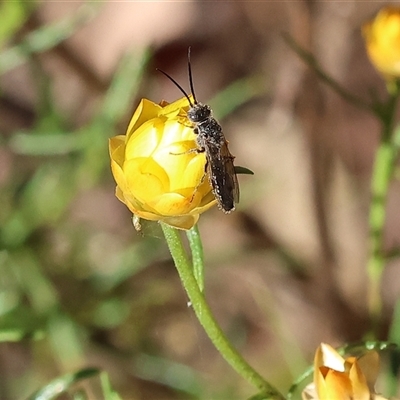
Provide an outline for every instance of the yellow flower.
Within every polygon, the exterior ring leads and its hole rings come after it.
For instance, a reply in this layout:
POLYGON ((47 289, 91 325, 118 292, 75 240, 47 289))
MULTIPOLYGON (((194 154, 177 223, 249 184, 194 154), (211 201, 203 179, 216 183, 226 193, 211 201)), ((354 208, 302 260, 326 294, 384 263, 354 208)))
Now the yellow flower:
POLYGON ((400 77, 400 8, 392 7, 384 7, 377 15, 375 19, 365 24, 362 29, 368 54, 371 61, 377 70, 384 75, 387 79, 391 79, 400 77))
POLYGON ((339 355, 337 351, 327 344, 322 343, 317 350, 314 359, 314 382, 306 387, 302 394, 303 400, 357 400, 384 399, 374 393, 373 388, 378 373, 379 363, 379 356, 377 352, 373 351, 368 352, 360 358, 353 357, 349 357, 345 359, 339 355))
POLYGON ((198 219, 200 214, 217 203, 212 192, 208 177, 204 177, 206 161, 205 154, 194 151, 197 147, 196 136, 186 114, 190 104, 185 97, 170 104, 163 102, 158 105, 146 99, 142 99, 131 120, 125 135, 120 135, 110 139, 109 146, 112 172, 117 184, 116 193, 117 198, 126 205, 135 216, 152 221, 162 221, 176 228, 189 229, 194 226, 198 219))

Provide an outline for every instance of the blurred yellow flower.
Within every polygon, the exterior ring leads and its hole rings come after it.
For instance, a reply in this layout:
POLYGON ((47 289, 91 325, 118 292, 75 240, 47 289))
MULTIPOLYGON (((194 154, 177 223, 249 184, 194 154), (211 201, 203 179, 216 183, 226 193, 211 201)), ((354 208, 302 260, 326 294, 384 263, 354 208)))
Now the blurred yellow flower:
POLYGON ((374 393, 373 387, 378 374, 379 364, 379 357, 378 353, 374 351, 370 351, 358 359, 355 357, 349 357, 345 359, 339 355, 337 351, 327 344, 322 343, 317 350, 314 359, 314 381, 304 389, 302 396, 303 400, 356 400, 385 399, 374 393))
POLYGON ((371 61, 377 70, 384 75, 386 79, 391 79, 400 77, 400 7, 388 7, 382 8, 373 20, 365 24, 362 29, 368 54, 371 61))
POLYGON ((194 226, 198 219, 200 214, 217 203, 212 192, 208 177, 204 177, 206 161, 205 153, 200 153, 191 150, 197 149, 196 136, 186 114, 190 104, 185 97, 170 104, 163 102, 159 105, 146 99, 142 99, 131 120, 125 135, 120 135, 110 139, 109 146, 112 172, 117 184, 116 193, 117 198, 126 205, 135 216, 148 220, 157 221, 162 221, 174 227, 182 229, 189 229, 194 226))

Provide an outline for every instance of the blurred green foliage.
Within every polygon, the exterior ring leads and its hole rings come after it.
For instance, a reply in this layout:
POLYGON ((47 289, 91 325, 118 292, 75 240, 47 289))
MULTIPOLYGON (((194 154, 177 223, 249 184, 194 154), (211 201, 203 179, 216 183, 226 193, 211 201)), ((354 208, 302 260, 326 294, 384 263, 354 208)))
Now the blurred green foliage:
POLYGON ((4 44, 4 42, 10 38, 22 25, 26 19, 30 12, 26 9, 27 3, 22 1, 6 2, 2 2, 0 5, 1 25, 0 26, 0 49, 4 44))
MULTIPOLYGON (((137 288, 131 279, 165 251, 162 242, 153 237, 141 237, 131 228, 127 234, 101 228, 73 216, 76 204, 82 197, 89 196, 93 205, 104 187, 111 194, 115 186, 110 173, 108 150, 108 137, 123 133, 149 59, 149 52, 130 51, 120 60, 118 68, 95 106, 90 119, 83 123, 77 123, 72 115, 67 115, 61 110, 54 88, 54 78, 46 69, 39 55, 46 55, 90 20, 97 12, 100 3, 87 3, 57 22, 32 27, 29 23, 37 4, 16 1, 2 3, 0 13, 0 74, 3 81, 17 67, 25 69, 31 77, 36 99, 29 110, 32 120, 28 125, 0 132, 0 149, 6 155, 7 176, 1 183, 0 206, 0 354, 11 342, 21 350, 29 363, 16 374, 0 381, 0 398, 53 399, 66 390, 73 399, 88 398, 79 383, 89 378, 97 381, 98 390, 93 398, 116 399, 125 398, 112 391, 105 368, 99 379, 97 370, 91 369, 90 353, 104 352, 124 363, 125 357, 132 355, 132 362, 124 373, 144 382, 153 382, 171 390, 174 398, 205 398, 208 389, 201 386, 199 376, 189 367, 164 359, 155 353, 147 332, 152 323, 151 315, 175 294, 173 288, 165 284, 163 277, 154 277, 143 287, 137 288), (113 337, 126 352, 126 356, 109 347, 113 337)), ((217 96, 215 106, 227 113, 254 95, 257 90, 253 82, 244 80, 232 86, 225 94, 230 103, 217 96)), ((229 388, 224 388, 222 396, 233 397, 229 388)), ((7 93, 1 93, 0 101, 7 102, 7 93)), ((113 215, 99 215, 100 219, 113 219, 113 215)), ((128 399, 135 395, 129 392, 128 399)))
MULTIPOLYGON (((208 399, 212 389, 204 388, 198 373, 185 365, 165 359, 154 348, 149 332, 153 316, 167 314, 166 305, 176 294, 176 287, 166 283, 166 268, 156 271, 149 280, 135 280, 155 259, 160 259, 165 249, 157 238, 138 236, 131 227, 127 234, 122 227, 110 227, 75 215, 77 203, 87 196, 91 209, 104 192, 111 194, 115 186, 109 171, 108 138, 123 133, 149 59, 149 52, 129 51, 120 61, 117 69, 97 100, 90 118, 81 123, 62 111, 54 90, 54 77, 48 73, 39 56, 50 52, 95 16, 102 2, 87 2, 57 22, 32 27, 29 23, 39 4, 32 1, 17 0, 0 2, 0 80, 8 80, 8 74, 18 67, 23 68, 31 75, 35 98, 28 113, 32 117, 29 123, 10 130, 0 125, 0 188, 0 387, 0 399, 26 398, 30 400, 67 399, 99 399, 114 400, 147 398, 139 392, 132 392, 135 382, 150 382, 171 390, 173 399, 208 399), (118 394, 110 383, 116 381, 121 384, 123 374, 131 380, 126 393, 118 394)), ((234 83, 209 102, 219 117, 224 117, 263 90, 256 78, 245 78, 234 83)), ((214 395, 224 399, 239 398, 234 388, 222 385, 214 395)), ((399 343, 400 312, 398 306, 390 338, 399 343)), ((112 221, 114 217, 99 209, 99 219, 112 221)), ((0 88, 0 106, 8 100, 5 91, 0 88)), ((289 365, 295 356, 291 350, 286 356, 289 365)), ((250 173, 247 169, 238 167, 238 173, 250 173)))
MULTIPOLYGON (((96 231, 95 227, 71 219, 71 210, 78 197, 107 185, 112 191, 113 185, 109 171, 108 138, 121 132, 121 123, 128 117, 150 54, 131 52, 125 55, 89 121, 79 126, 68 116, 64 116, 53 93, 53 78, 45 71, 36 55, 49 51, 90 20, 98 8, 98 3, 85 4, 72 14, 54 23, 32 30, 24 29, 36 7, 34 2, 14 1, 0 3, 0 73, 3 80, 14 67, 22 66, 33 74, 37 99, 32 108, 33 121, 29 129, 23 128, 10 132, 2 131, 0 144, 5 158, 8 173, 1 183, 0 202, 0 295, 0 348, 6 358, 13 359, 15 353, 7 351, 12 342, 24 352, 27 363, 14 374, 7 373, 7 362, 0 384, 0 398, 54 399, 63 391, 70 391, 71 399, 86 398, 85 391, 70 389, 80 381, 99 374, 97 370, 86 368, 90 362, 87 358, 91 335, 98 331, 117 330, 124 324, 131 324, 133 310, 139 308, 139 303, 130 302, 129 292, 124 285, 130 277, 139 272, 153 259, 159 255, 160 243, 152 238, 119 243, 112 232, 96 231), (48 384, 57 374, 61 377, 48 384)), ((119 399, 103 373, 97 384, 105 399, 119 399)), ((148 380, 152 375, 144 372, 148 380)), ((1 101, 7 96, 2 92, 1 101)), ((111 215, 100 216, 112 219, 111 215)))

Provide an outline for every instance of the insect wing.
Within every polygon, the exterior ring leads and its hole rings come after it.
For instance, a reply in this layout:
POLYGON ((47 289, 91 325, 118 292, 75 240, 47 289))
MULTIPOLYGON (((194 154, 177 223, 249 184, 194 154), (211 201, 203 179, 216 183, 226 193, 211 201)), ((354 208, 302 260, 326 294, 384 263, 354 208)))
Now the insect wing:
POLYGON ((233 199, 235 203, 239 203, 239 182, 235 171, 235 167, 232 161, 236 158, 229 152, 228 145, 225 141, 225 145, 221 147, 221 154, 222 156, 225 160, 225 173, 231 178, 233 187, 233 199))
POLYGON ((234 157, 229 151, 228 146, 226 141, 225 144, 220 148, 221 155, 224 161, 225 169, 225 175, 229 178, 230 184, 232 187, 234 203, 239 203, 239 185, 236 172, 235 174, 234 157))
POLYGON ((239 186, 233 163, 234 158, 230 153, 226 142, 221 146, 216 146, 208 143, 205 146, 209 168, 210 179, 214 192, 214 194, 219 204, 223 211, 228 213, 234 210, 236 204, 239 200, 239 186))

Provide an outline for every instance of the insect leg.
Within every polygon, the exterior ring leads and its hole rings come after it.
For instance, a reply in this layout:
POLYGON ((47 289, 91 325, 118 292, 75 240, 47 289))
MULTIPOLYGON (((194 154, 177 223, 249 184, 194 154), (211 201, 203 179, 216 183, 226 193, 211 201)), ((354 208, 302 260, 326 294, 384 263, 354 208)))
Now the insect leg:
POLYGON ((186 154, 195 153, 200 154, 198 153, 203 153, 205 152, 205 148, 203 147, 196 147, 198 148, 193 148, 184 152, 180 153, 174 153, 170 152, 169 154, 174 155, 182 155, 186 154))
POLYGON ((183 155, 193 153, 199 153, 198 149, 196 148, 192 149, 191 149, 184 152, 178 153, 169 152, 170 155, 183 155))

